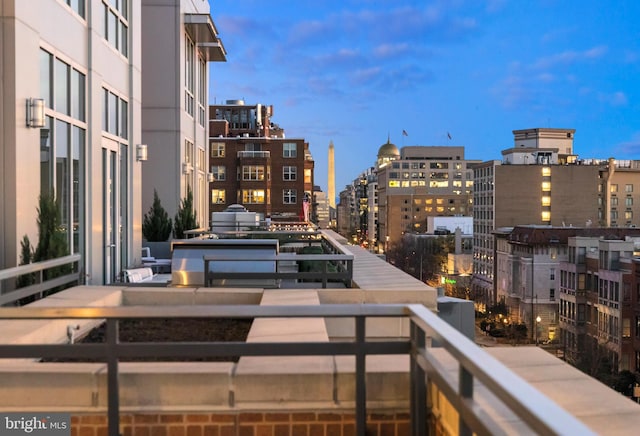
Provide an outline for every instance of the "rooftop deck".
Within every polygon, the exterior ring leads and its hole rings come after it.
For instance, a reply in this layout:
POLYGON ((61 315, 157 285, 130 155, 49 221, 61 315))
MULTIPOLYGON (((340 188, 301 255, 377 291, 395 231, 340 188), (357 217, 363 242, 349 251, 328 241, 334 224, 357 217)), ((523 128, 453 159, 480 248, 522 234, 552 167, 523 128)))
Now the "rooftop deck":
MULTIPOLYGON (((440 434, 488 433, 519 434, 537 433, 576 434, 632 434, 640 423, 640 409, 638 405, 537 347, 479 348, 431 314, 437 310, 436 291, 358 247, 347 246, 354 259, 353 289, 161 288, 99 287, 77 286, 30 305, 38 310, 0 308, 0 358, 0 383, 3 387, 0 411, 65 411, 77 416, 76 428, 93 425, 94 432, 108 425, 105 419, 113 400, 108 397, 115 381, 120 419, 119 429, 125 433, 148 432, 166 420, 184 420, 185 432, 188 419, 206 419, 210 424, 198 424, 202 432, 217 419, 230 416, 236 431, 252 425, 255 433, 287 428, 289 434, 316 434, 332 434, 333 424, 303 421, 311 417, 339 421, 342 433, 357 428, 360 435, 366 432, 358 422, 364 413, 370 434, 422 434, 426 427, 440 434), (255 317, 244 355, 237 363, 193 362, 118 363, 115 355, 105 355, 105 363, 67 364, 38 362, 21 358, 45 352, 69 353, 67 349, 20 348, 6 345, 67 343, 67 327, 71 322, 86 330, 96 323, 91 317, 105 318, 131 316, 217 316, 225 313, 255 317), (77 311, 74 321, 58 310, 66 307, 93 308, 77 311), (248 414, 263 414, 260 423, 247 423, 248 414), (442 347, 430 347, 431 338, 438 339, 442 347), (424 333, 426 349, 421 345, 419 331, 424 333)), ((184 353, 222 352, 213 343, 174 349, 184 353)), ((171 348, 125 347, 116 346, 117 353, 170 352, 171 348)))

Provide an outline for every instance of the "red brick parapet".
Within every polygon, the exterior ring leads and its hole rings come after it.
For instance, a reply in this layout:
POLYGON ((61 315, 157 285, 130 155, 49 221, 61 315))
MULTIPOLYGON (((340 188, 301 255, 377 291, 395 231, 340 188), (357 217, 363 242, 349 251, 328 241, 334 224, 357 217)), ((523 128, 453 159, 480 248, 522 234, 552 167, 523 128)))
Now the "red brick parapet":
MULTIPOLYGON (((355 417, 353 413, 345 413, 338 411, 255 412, 242 412, 159 414, 120 414, 121 435, 126 436, 348 436, 355 435, 355 417)), ((410 434, 409 414, 405 412, 369 413, 367 420, 367 434, 379 436, 402 436, 410 434)), ((73 415, 72 420, 72 436, 106 436, 108 428, 106 415, 73 415)))

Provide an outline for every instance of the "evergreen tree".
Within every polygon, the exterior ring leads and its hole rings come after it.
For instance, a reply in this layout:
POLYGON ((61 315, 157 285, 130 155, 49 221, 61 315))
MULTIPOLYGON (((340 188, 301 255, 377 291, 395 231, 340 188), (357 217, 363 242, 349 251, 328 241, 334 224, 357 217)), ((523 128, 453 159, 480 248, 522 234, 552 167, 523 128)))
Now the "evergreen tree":
POLYGON ((196 214, 193 208, 193 194, 190 186, 187 186, 187 196, 182 200, 174 220, 174 238, 179 239, 184 239, 185 237, 184 231, 194 229, 197 227, 196 214))
MULTIPOLYGON (((33 262, 34 251, 29 239, 29 237, 25 234, 22 239, 21 244, 20 265, 27 265, 33 262)), ((35 273, 29 273, 19 276, 17 282, 17 287, 20 288, 28 286, 35 283, 35 273)))
POLYGON ((37 223, 39 235, 38 242, 33 258, 35 262, 58 258, 68 255, 69 253, 67 241, 65 233, 60 229, 61 225, 60 210, 53 193, 48 194, 41 194, 39 198, 39 202, 37 223))
POLYGON ((154 188, 154 199, 153 204, 150 208, 148 214, 144 215, 143 220, 142 231, 143 235, 148 242, 162 242, 167 240, 171 234, 172 228, 172 221, 168 216, 168 214, 162 206, 156 190, 154 188))

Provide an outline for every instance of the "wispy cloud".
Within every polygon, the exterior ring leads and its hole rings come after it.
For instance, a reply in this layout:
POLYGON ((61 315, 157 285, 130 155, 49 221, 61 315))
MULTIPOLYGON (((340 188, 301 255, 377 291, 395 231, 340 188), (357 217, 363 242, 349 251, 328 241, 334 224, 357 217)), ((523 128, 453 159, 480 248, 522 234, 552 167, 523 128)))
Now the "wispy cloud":
POLYGON ((410 50, 410 45, 406 42, 400 42, 398 43, 385 43, 375 46, 372 51, 374 56, 378 58, 388 58, 402 56, 410 50))
POLYGON ((638 154, 640 154, 640 132, 636 132, 631 135, 629 139, 618 144, 615 147, 616 152, 623 156, 623 157, 628 156, 637 157, 638 154))
POLYGON ((539 58, 533 65, 533 68, 540 70, 544 70, 561 65, 571 65, 578 62, 597 59, 603 57, 607 52, 607 46, 601 45, 581 51, 577 51, 569 50, 544 57, 539 58))
POLYGON ((601 101, 610 105, 614 107, 622 107, 628 105, 628 99, 625 93, 620 91, 618 91, 613 93, 607 94, 604 93, 600 94, 600 99, 601 101))

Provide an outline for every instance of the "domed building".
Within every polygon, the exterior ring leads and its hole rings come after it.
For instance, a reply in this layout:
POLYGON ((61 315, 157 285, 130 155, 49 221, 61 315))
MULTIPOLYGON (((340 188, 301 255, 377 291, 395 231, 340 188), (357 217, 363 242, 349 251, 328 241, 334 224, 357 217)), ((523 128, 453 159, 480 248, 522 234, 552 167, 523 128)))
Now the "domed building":
POLYGON ((400 152, 397 146, 390 142, 389 136, 387 142, 380 147, 378 152, 376 164, 376 168, 381 168, 387 165, 389 162, 400 159, 400 152))

